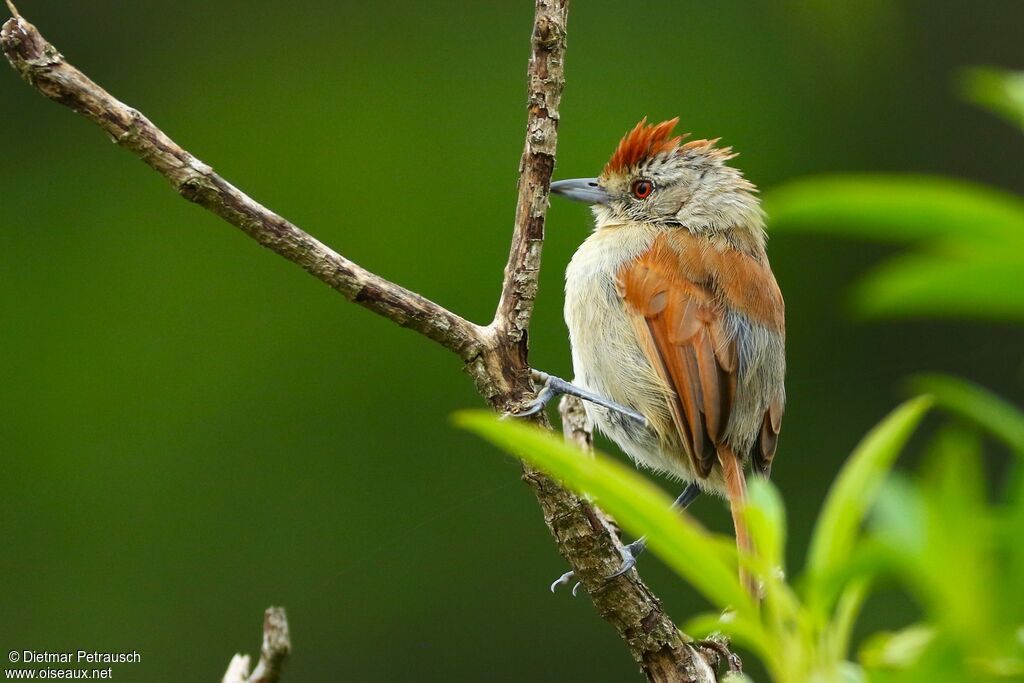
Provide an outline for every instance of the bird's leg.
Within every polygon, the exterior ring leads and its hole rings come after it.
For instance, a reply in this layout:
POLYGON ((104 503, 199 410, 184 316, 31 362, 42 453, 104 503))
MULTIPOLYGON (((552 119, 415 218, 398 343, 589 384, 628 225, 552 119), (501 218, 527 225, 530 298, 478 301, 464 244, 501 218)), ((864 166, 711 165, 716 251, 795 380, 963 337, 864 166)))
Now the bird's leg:
POLYGON ((531 375, 534 380, 542 384, 542 388, 524 410, 510 414, 514 417, 527 417, 540 412, 551 400, 560 395, 570 395, 622 414, 638 422, 644 426, 648 425, 646 418, 634 410, 623 406, 559 378, 537 370, 531 369, 531 375))
MULTIPOLYGON (((623 566, 605 578, 609 580, 621 576, 634 567, 638 558, 646 548, 646 537, 642 537, 623 547, 621 552, 623 560, 623 566)), ((687 508, 700 494, 700 487, 695 483, 691 481, 673 503, 672 508, 681 512, 687 508)), ((558 586, 568 584, 574 577, 574 571, 568 571, 551 584, 550 589, 553 593, 558 586)), ((571 590, 574 597, 577 593, 580 585, 578 581, 571 590)))
MULTIPOLYGON (((646 550, 646 535, 623 547, 623 554, 624 564, 614 573, 609 575, 609 579, 618 577, 632 569, 638 558, 646 550)), ((700 490, 696 483, 691 482, 671 505, 674 510, 683 511, 699 496, 700 490)))

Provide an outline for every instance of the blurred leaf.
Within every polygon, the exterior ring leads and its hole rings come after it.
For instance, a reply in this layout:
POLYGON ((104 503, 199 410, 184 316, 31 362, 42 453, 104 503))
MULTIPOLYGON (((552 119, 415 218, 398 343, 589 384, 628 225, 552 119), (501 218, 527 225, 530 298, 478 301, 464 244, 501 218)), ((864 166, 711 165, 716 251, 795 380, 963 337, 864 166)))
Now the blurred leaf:
POLYGON ((783 567, 786 538, 786 522, 785 509, 781 498, 777 490, 771 482, 761 477, 755 477, 748 483, 748 501, 746 516, 754 547, 758 549, 758 554, 768 566, 769 570, 774 567, 783 567))
MULTIPOLYGON (((898 560, 900 565, 920 555, 927 534, 927 511, 920 489, 914 482, 898 473, 894 473, 886 481, 881 488, 878 499, 871 513, 871 528, 875 532, 870 540, 881 537, 890 549, 899 549, 898 560)), ((879 552, 872 558, 879 563, 879 569, 883 564, 892 567, 879 552)), ((863 543, 868 552, 874 552, 871 543, 863 543)))
POLYGON ((834 616, 829 627, 829 642, 832 649, 831 655, 834 660, 845 660, 848 655, 854 624, 868 595, 869 583, 866 579, 856 579, 848 583, 842 591, 838 600, 834 616))
POLYGON ((874 514, 869 540, 887 546, 891 551, 891 568, 902 586, 919 601, 931 622, 951 645, 963 652, 994 655, 996 648, 994 637, 1001 629, 994 620, 993 588, 1002 584, 994 574, 994 528, 992 514, 986 502, 979 437, 973 429, 955 422, 940 429, 927 449, 927 457, 915 482, 895 479, 885 486, 874 514))
POLYGON ((864 666, 871 668, 887 668, 906 669, 916 664, 935 638, 935 630, 931 625, 917 624, 895 632, 886 631, 874 634, 865 641, 860 650, 859 657, 864 666))
POLYGON ((785 676, 777 675, 783 671, 782 664, 779 658, 780 654, 765 637, 764 632, 758 624, 749 618, 743 618, 731 612, 725 614, 703 613, 689 619, 682 627, 683 632, 696 639, 704 639, 719 633, 724 634, 735 644, 748 649, 755 653, 774 674, 773 680, 784 680, 785 676))
POLYGON ((992 241, 1022 243, 1024 239, 1024 201, 1014 195, 975 184, 941 177, 900 175, 839 175, 813 177, 790 182, 766 193, 764 203, 772 232, 808 232, 827 235, 841 235, 899 244, 917 242, 925 239, 948 238, 985 244, 992 241))
POLYGON ((807 564, 807 573, 812 577, 820 577, 832 568, 845 562, 852 551, 857 531, 868 509, 872 504, 885 477, 902 448, 931 404, 930 397, 918 397, 901 405, 867 434, 848 459, 830 489, 812 535, 807 564))
POLYGON ((972 382, 952 376, 940 374, 921 374, 910 379, 910 388, 915 393, 927 393, 934 396, 936 405, 976 424, 1006 444, 1019 455, 1024 457, 1024 412, 1000 397, 972 382))
MULTIPOLYGON (((1008 486, 1008 505, 997 529, 999 536, 999 546, 1007 549, 1006 582, 1013 586, 1024 586, 1024 542, 1020 541, 1024 538, 1024 469, 1018 467, 1010 473, 1011 479, 1008 486)), ((999 606, 1010 615, 1015 615, 1023 622, 1018 627, 1019 641, 1018 645, 1022 656, 1024 656, 1024 591, 1017 590, 1005 599, 999 606)))
POLYGON ((862 668, 853 662, 848 662, 844 661, 838 663, 839 680, 843 683, 864 683, 868 680, 866 674, 862 668))
POLYGON ((981 444, 977 434, 961 425, 945 425, 933 439, 923 466, 920 486, 926 504, 927 518, 924 551, 920 556, 907 558, 908 582, 924 598, 933 623, 944 625, 944 630, 970 650, 982 653, 992 639, 994 598, 993 593, 993 521, 987 505, 981 459, 981 444))
POLYGON ((867 276, 854 291, 854 302, 858 311, 869 316, 889 317, 906 316, 938 316, 971 319, 1024 320, 1024 255, 1014 250, 1004 253, 975 254, 967 258, 946 254, 915 253, 892 259, 867 276))
POLYGON ((1024 72, 1003 70, 989 67, 980 67, 965 70, 960 74, 959 83, 961 91, 967 99, 985 108, 1024 129, 1024 72))
POLYGON ((636 471, 600 453, 595 453, 593 458, 581 456, 581 452, 551 433, 519 421, 501 420, 488 411, 465 411, 456 414, 453 419, 458 426, 475 433, 512 454, 533 464, 577 492, 591 496, 624 528, 636 536, 647 535, 649 547, 675 571, 719 607, 733 607, 741 614, 753 613, 755 608, 745 589, 741 586, 736 569, 723 560, 723 544, 688 518, 671 508, 672 498, 636 471))

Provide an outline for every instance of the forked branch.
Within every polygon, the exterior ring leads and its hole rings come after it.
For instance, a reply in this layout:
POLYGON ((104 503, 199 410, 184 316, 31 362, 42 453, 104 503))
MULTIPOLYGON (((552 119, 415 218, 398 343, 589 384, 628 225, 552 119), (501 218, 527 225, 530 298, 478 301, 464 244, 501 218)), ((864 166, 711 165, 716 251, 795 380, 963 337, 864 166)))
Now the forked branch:
MULTIPOLYGON (((528 117, 511 248, 495 318, 488 326, 477 325, 425 298, 355 264, 282 217, 253 200, 167 136, 141 113, 116 99, 72 65, 7 1, 14 16, 0 30, 0 46, 13 67, 40 93, 68 107, 100 126, 117 142, 167 179, 180 195, 221 217, 267 248, 299 266, 355 303, 437 342, 460 357, 482 396, 500 413, 517 409, 533 394, 527 357, 528 328, 536 295, 550 181, 555 162, 560 99, 564 83, 565 40, 568 0, 536 0, 529 69, 528 117)), ((523 477, 533 488, 548 526, 560 549, 591 596, 600 615, 614 626, 650 681, 714 681, 704 657, 686 643, 656 598, 634 571, 611 581, 603 579, 619 565, 621 542, 604 514, 537 471, 527 468, 523 477)), ((550 427, 543 415, 537 422, 550 427)))

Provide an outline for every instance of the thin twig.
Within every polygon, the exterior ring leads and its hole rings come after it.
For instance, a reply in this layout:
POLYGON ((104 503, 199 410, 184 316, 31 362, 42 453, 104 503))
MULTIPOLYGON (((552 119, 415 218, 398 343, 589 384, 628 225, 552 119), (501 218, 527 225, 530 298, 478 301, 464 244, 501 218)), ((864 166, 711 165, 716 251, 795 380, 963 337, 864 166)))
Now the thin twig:
MULTIPOLYGON (((178 145, 139 112, 117 100, 73 66, 7 2, 14 16, 0 30, 0 45, 12 66, 39 92, 95 122, 117 142, 166 178, 181 196, 206 208, 271 250, 293 262, 352 301, 437 342, 462 358, 481 395, 500 413, 516 409, 533 394, 527 357, 528 328, 536 295, 549 185, 555 160, 559 102, 564 83, 565 34, 569 0, 536 0, 530 59, 526 142, 522 159, 514 231, 499 304, 493 322, 485 327, 475 325, 454 313, 355 264, 238 190, 204 163, 178 145)), ((658 600, 633 571, 612 581, 603 579, 619 565, 621 542, 604 514, 539 472, 526 467, 523 478, 533 487, 547 524, 560 550, 588 591, 600 615, 614 626, 650 680, 707 682, 706 664, 687 647, 658 600)), ((536 422, 551 427, 543 414, 536 422)))
POLYGON ((259 660, 255 669, 250 673, 250 656, 241 654, 237 654, 233 657, 223 678, 221 683, 278 683, 285 661, 291 652, 290 634, 285 610, 281 607, 271 607, 266 610, 264 615, 263 638, 259 660))

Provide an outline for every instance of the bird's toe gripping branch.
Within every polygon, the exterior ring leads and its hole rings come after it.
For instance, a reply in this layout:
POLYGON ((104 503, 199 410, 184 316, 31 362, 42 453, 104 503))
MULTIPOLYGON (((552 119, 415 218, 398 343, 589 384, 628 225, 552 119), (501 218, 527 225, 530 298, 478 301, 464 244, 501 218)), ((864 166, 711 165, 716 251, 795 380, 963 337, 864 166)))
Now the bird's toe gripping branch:
MULTIPOLYGON (((622 547, 621 553, 623 562, 619 569, 605 577, 605 580, 609 581, 625 574, 635 567, 638 557, 642 554, 646 547, 646 538, 643 537, 627 545, 622 547)), ((563 574, 551 584, 550 589, 553 594, 559 586, 566 585, 575 578, 575 572, 571 570, 563 574)), ((577 581, 574 585, 571 592, 574 597, 577 595, 582 583, 577 581)))
MULTIPOLYGON (((623 562, 619 569, 607 576, 605 580, 612 580, 625 574, 635 566, 639 557, 646 549, 647 542, 646 535, 621 548, 623 562)), ((673 503, 672 508, 681 512, 686 510, 689 506, 701 493, 701 489, 697 483, 691 481, 673 503)), ((575 571, 567 571, 551 584, 550 589, 553 593, 560 585, 567 585, 575 576, 575 571)), ((572 590, 572 595, 576 596, 581 585, 577 581, 572 590)))
POLYGON ((513 417, 522 418, 534 415, 543 410, 550 401, 561 395, 570 395, 621 414, 636 421, 646 427, 648 423, 645 417, 636 411, 577 386, 565 380, 534 369, 530 372, 534 381, 541 384, 541 389, 533 400, 521 411, 509 414, 513 417))

